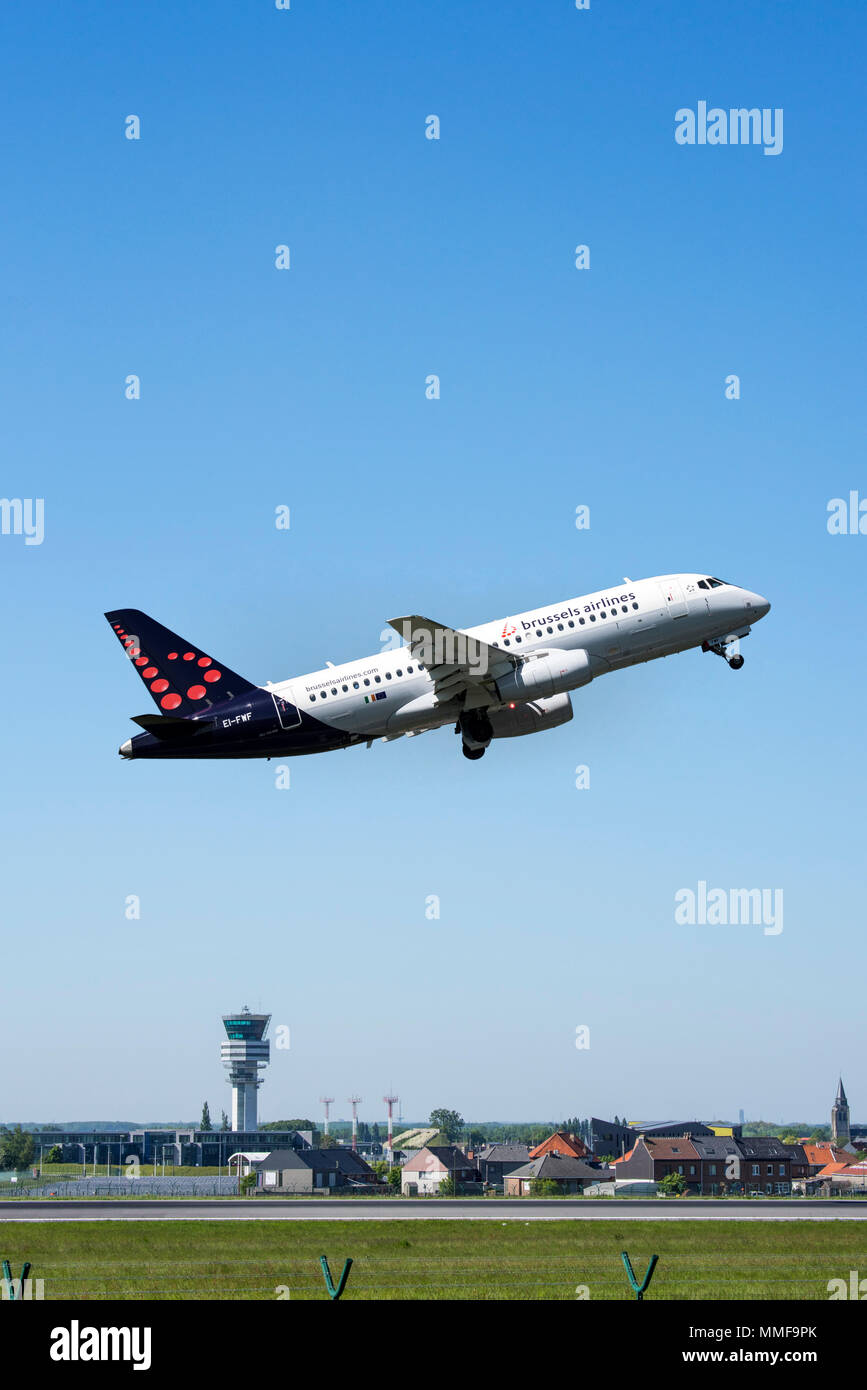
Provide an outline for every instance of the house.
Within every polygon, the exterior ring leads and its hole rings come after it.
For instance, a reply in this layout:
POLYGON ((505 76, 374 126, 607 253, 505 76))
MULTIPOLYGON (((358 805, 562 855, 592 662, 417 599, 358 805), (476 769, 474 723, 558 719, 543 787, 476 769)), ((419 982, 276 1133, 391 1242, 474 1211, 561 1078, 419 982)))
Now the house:
POLYGON ((800 1140, 796 1143, 785 1144, 791 1155, 791 1176, 793 1183, 798 1182, 799 1190, 803 1190, 804 1181, 814 1177, 829 1164, 846 1164, 851 1162, 851 1155, 844 1149, 838 1147, 830 1141, 812 1142, 808 1140, 800 1140))
POLYGON ((380 1189, 382 1185, 365 1161, 352 1149, 333 1148, 329 1149, 277 1150, 252 1166, 257 1174, 257 1190, 266 1193, 325 1194, 334 1189, 362 1191, 380 1189))
POLYGON ((579 1136, 572 1133, 556 1132, 541 1143, 537 1145, 529 1151, 529 1159, 536 1159, 549 1153, 568 1156, 582 1159, 587 1157, 588 1153, 587 1147, 579 1136))
POLYGON ((722 1192, 736 1193, 741 1190, 741 1167, 742 1159, 737 1140, 729 1136, 717 1136, 711 1137, 691 1135, 689 1140, 699 1156, 700 1163, 698 1191, 706 1195, 716 1195, 722 1192))
POLYGON ((659 1182, 671 1173, 677 1173, 685 1179, 687 1189, 697 1192, 702 1189, 701 1156, 689 1137, 683 1136, 656 1138, 639 1134, 631 1150, 615 1161, 614 1169, 617 1181, 636 1178, 659 1182))
POLYGON ((801 1141, 798 1146, 803 1150, 807 1164, 811 1170, 808 1176, 813 1176, 830 1163, 847 1163, 851 1162, 851 1156, 847 1150, 829 1140, 820 1142, 801 1141))
POLYGON ((792 1160, 791 1147, 784 1144, 778 1138, 750 1137, 736 1140, 741 1159, 742 1188, 750 1195, 791 1195, 791 1172, 792 1160))
POLYGON ((416 1154, 409 1158, 402 1168, 402 1191, 404 1195, 437 1195, 443 1182, 447 1179, 453 1179, 457 1188, 464 1191, 480 1189, 480 1175, 464 1152, 453 1144, 437 1146, 425 1146, 416 1154))
POLYGON ((867 1161, 852 1163, 833 1161, 808 1181, 808 1189, 812 1194, 837 1195, 847 1195, 855 1193, 867 1194, 867 1161))
POLYGON ((482 1182, 502 1188, 506 1176, 529 1161, 531 1155, 529 1147, 525 1144, 500 1143, 487 1145, 474 1155, 474 1161, 479 1171, 482 1182))
POLYGON ((588 1186, 608 1181, 610 1177, 609 1170, 591 1166, 578 1157, 550 1152, 539 1156, 505 1176, 504 1187, 506 1196, 531 1196, 534 1182, 542 1179, 555 1181, 562 1193, 582 1193, 588 1186))

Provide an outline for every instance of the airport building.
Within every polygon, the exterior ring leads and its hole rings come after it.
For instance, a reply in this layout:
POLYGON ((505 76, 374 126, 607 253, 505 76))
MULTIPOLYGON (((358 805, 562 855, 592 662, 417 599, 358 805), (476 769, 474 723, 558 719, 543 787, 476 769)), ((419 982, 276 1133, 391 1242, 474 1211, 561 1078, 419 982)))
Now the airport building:
POLYGON ((34 1159, 36 1165, 54 1145, 59 1146, 63 1163, 122 1164, 127 1157, 134 1156, 143 1164, 171 1164, 180 1166, 225 1167, 231 1155, 239 1152, 278 1149, 305 1150, 313 1147, 314 1132, 291 1130, 242 1131, 162 1129, 148 1129, 126 1132, 49 1130, 33 1132, 36 1149, 34 1159))

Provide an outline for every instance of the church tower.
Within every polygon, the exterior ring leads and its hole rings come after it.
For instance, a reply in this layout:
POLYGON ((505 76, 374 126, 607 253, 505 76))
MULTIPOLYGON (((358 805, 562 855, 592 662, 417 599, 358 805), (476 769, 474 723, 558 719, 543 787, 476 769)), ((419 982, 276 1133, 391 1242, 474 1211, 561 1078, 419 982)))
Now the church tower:
POLYGON ((846 1145, 850 1139, 849 1107, 842 1081, 840 1077, 837 1095, 831 1113, 831 1129, 833 1141, 842 1146, 846 1145))

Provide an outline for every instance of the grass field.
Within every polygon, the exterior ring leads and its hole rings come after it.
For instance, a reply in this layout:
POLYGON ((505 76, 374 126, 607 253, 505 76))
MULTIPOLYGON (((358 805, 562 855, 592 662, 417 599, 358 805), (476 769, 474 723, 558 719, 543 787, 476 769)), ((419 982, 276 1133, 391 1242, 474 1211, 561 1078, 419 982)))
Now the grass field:
MULTIPOLYGON (((143 1176, 226 1176, 231 1174, 227 1167, 185 1166, 157 1163, 155 1175, 153 1163, 142 1163, 139 1168, 143 1176)), ((44 1181, 90 1178, 94 1177, 93 1162, 87 1164, 86 1174, 83 1174, 81 1163, 52 1164, 42 1163, 42 1174, 44 1181)), ((103 1163, 97 1165, 96 1178, 127 1176, 129 1169, 115 1162, 110 1165, 103 1163)), ((31 1169, 26 1169, 19 1180, 31 1184, 35 1181, 31 1175, 31 1169)))
POLYGON ((587 1286, 591 1301, 633 1298, 619 1255, 626 1248, 640 1280, 653 1253, 661 1257, 646 1298, 686 1300, 828 1299, 827 1281, 848 1276, 850 1268, 867 1272, 867 1231, 861 1223, 677 1222, 534 1223, 437 1221, 429 1223, 381 1222, 244 1222, 0 1223, 0 1258, 10 1260, 15 1277, 26 1259, 32 1263, 31 1277, 43 1279, 45 1300, 143 1299, 147 1300, 276 1299, 281 1285, 292 1299, 327 1298, 318 1256, 327 1254, 335 1283, 348 1255, 354 1262, 344 1297, 350 1299, 573 1300, 579 1285, 587 1286))

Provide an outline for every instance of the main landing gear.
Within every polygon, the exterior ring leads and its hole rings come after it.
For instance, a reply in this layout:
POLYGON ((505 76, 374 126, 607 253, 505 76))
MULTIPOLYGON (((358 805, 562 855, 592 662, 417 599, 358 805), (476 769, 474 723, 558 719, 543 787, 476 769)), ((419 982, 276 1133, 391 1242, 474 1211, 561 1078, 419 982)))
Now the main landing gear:
POLYGON ((702 651, 710 651, 726 660, 732 670, 740 670, 744 664, 744 657, 740 654, 739 645, 739 636, 732 636, 702 643, 702 651))
POLYGON ((455 727, 455 732, 462 735, 462 751, 465 757, 471 760, 478 760, 483 756, 493 736, 493 727, 484 709, 473 709, 462 714, 455 727))

